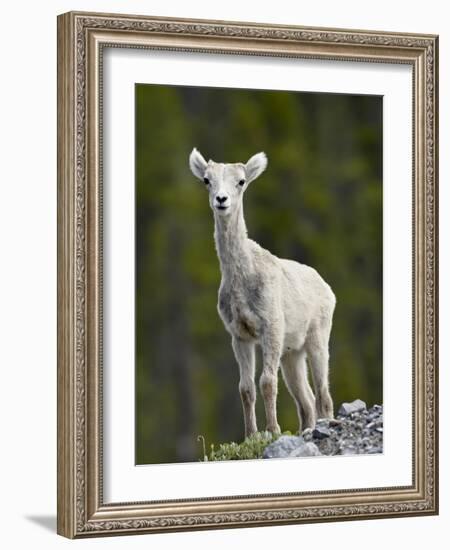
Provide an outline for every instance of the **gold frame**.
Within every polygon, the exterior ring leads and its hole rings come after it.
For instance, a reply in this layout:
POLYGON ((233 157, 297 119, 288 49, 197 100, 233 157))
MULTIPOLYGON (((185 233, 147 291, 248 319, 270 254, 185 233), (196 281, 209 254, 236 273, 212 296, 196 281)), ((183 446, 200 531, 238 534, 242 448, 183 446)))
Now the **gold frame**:
POLYGON ((437 363, 438 359, 437 190, 438 37, 431 35, 298 27, 262 24, 71 12, 58 16, 58 497, 57 532, 69 538, 196 529, 236 527, 434 514, 438 513, 438 408, 437 363), (103 47, 125 47, 187 51, 297 57, 410 64, 413 69, 413 338, 413 482, 411 486, 306 493, 132 503, 103 504, 102 493, 102 202, 101 113, 102 51, 103 47))

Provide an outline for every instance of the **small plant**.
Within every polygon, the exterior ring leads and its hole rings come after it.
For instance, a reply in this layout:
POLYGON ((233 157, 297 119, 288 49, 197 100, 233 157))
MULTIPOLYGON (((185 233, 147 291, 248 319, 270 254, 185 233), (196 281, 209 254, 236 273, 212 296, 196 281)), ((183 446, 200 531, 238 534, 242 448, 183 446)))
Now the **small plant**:
POLYGON ((206 454, 206 448, 205 439, 203 435, 198 435, 197 440, 197 441, 202 443, 203 455, 203 459, 200 460, 207 461, 208 461, 208 457, 206 454))
MULTIPOLYGON (((212 443, 209 455, 206 454, 204 437, 200 435, 197 440, 203 444, 203 456, 202 461, 244 460, 249 459, 258 459, 262 458, 264 449, 271 443, 276 440, 282 434, 273 434, 267 431, 255 433, 248 437, 240 444, 233 442, 220 444, 216 450, 212 443)), ((282 435, 291 435, 291 432, 286 431, 282 435)))

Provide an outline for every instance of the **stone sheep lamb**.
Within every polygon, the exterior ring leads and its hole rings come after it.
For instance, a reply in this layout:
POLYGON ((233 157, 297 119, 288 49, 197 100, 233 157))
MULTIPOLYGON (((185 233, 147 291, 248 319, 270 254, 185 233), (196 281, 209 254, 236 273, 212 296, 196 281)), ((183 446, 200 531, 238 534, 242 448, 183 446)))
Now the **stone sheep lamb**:
POLYGON ((274 433, 280 432, 276 409, 278 371, 280 364, 284 380, 297 406, 300 430, 315 427, 316 415, 320 418, 333 418, 333 407, 328 381, 329 340, 336 299, 330 287, 313 268, 291 260, 277 258, 248 237, 243 211, 243 195, 250 183, 264 171, 267 165, 267 156, 261 152, 251 157, 248 162, 227 164, 207 161, 195 147, 190 155, 189 162, 192 173, 204 183, 209 193, 209 203, 214 215, 215 228, 214 237, 222 275, 218 298, 218 311, 227 331, 231 334, 234 353, 240 369, 239 387, 244 415, 246 438, 257 431, 255 408, 256 395, 255 382, 255 345, 260 344, 263 364, 260 380, 260 390, 264 401, 267 430, 274 433), (315 394, 311 390, 307 375, 306 358, 311 371, 315 394))

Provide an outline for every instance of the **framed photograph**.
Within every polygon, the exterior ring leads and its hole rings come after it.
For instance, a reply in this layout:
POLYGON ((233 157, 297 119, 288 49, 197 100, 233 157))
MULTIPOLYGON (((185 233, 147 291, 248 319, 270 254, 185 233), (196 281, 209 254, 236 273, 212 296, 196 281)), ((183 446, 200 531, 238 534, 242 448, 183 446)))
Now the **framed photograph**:
POLYGON ((71 12, 58 17, 58 533, 71 538, 111 535, 438 514, 437 199, 438 37, 427 35, 71 12))

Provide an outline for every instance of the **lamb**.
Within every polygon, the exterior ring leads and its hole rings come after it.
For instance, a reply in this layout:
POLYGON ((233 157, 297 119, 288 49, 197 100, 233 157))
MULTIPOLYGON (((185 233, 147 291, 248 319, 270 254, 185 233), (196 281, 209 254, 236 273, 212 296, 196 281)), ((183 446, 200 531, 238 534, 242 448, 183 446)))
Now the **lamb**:
POLYGON ((209 204, 214 214, 214 238, 222 276, 218 296, 218 311, 226 329, 231 335, 233 351, 240 370, 239 388, 243 409, 246 438, 257 431, 255 408, 256 397, 255 376, 255 345, 261 346, 263 364, 259 384, 265 408, 266 430, 277 434, 281 431, 277 419, 276 403, 278 388, 278 371, 280 366, 285 383, 296 404, 299 422, 299 431, 316 426, 316 418, 333 418, 333 404, 329 389, 328 372, 329 352, 328 347, 336 299, 330 287, 313 268, 291 260, 279 258, 248 237, 243 210, 243 196, 248 187, 267 167, 267 156, 262 152, 254 155, 245 163, 217 163, 211 160, 207 162, 195 147, 188 158, 192 173, 204 183, 209 193, 209 204), (308 381, 307 363, 311 370, 314 394, 308 381))

